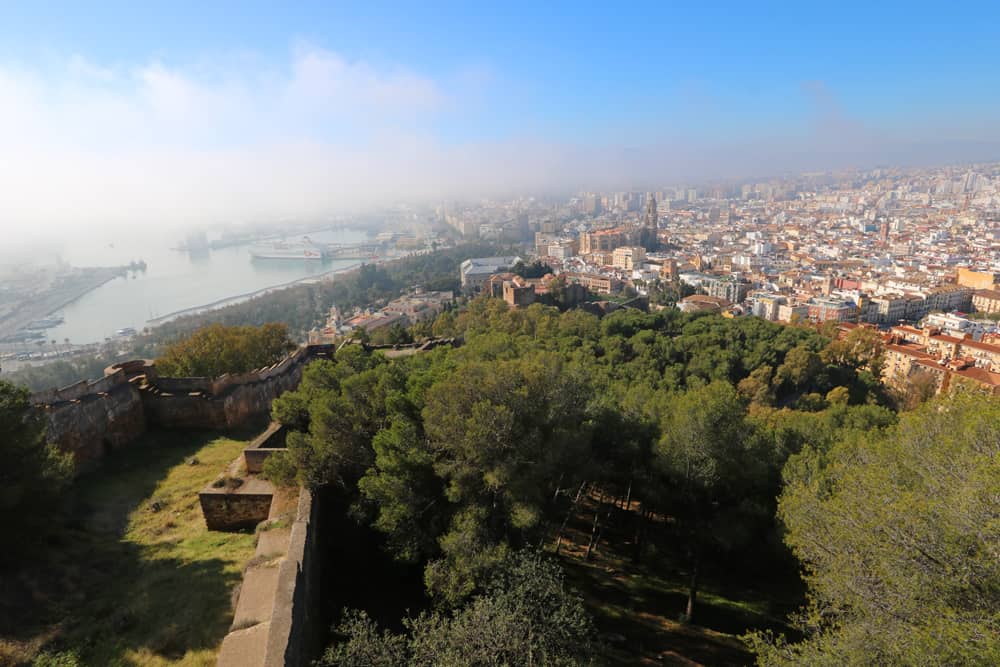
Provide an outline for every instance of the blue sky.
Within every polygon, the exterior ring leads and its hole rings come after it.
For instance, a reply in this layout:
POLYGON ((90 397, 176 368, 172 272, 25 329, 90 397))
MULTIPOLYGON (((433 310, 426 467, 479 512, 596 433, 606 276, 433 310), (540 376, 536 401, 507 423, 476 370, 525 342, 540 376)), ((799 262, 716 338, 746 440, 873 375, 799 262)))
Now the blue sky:
MULTIPOLYGON (((296 42, 308 42, 381 67, 405 67, 443 80, 470 68, 493 74, 498 90, 525 97, 531 119, 554 131, 607 127, 666 114, 696 121, 705 105, 745 105, 738 115, 718 112, 737 128, 741 119, 777 128, 809 111, 798 87, 804 82, 823 81, 845 107, 875 122, 919 121, 942 112, 967 113, 976 118, 987 115, 981 104, 996 106, 1000 41, 995 38, 1000 12, 995 3, 850 3, 640 3, 628 5, 601 3, 483 3, 342 3, 106 2, 90 8, 83 3, 18 3, 0 6, 0 59, 31 64, 74 54, 105 64, 140 64, 154 58, 176 66, 246 53, 279 63, 296 42)), ((474 131, 492 132, 492 121, 507 127, 518 123, 498 113, 474 131)))
POLYGON ((65 210, 47 210, 48 216, 69 217, 101 208, 85 191, 114 187, 126 211, 187 196, 193 208, 172 205, 164 217, 197 218, 194 207, 220 216, 226 202, 258 194, 269 177, 277 184, 253 202, 259 210, 277 214, 303 198, 294 215, 382 197, 435 197, 509 190, 636 186, 767 175, 776 171, 893 163, 999 158, 1000 41, 995 38, 1000 9, 989 3, 670 3, 336 3, 108 2, 87 8, 81 3, 0 3, 0 114, 0 145, 24 161, 0 172, 0 187, 33 193, 17 206, 0 212, 17 218, 37 209, 41 195, 25 185, 26 179, 48 174, 47 190, 67 191, 65 210), (68 183, 82 169, 98 180, 83 185, 68 183), (137 166, 150 175, 151 189, 129 174, 137 166))

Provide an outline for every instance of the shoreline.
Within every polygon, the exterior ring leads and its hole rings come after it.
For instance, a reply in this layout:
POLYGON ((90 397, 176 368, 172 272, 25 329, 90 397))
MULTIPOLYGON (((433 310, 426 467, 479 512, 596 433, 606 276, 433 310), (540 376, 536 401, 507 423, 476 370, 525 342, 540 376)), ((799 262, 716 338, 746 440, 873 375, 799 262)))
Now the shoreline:
POLYGON ((79 300, 88 294, 96 290, 115 279, 123 276, 120 274, 109 276, 98 282, 76 296, 70 299, 58 306, 54 308, 49 312, 45 314, 45 318, 63 309, 79 300))
POLYGON ((313 276, 308 276, 283 283, 266 287, 250 292, 223 298, 212 302, 175 311, 146 321, 145 326, 149 328, 154 328, 180 317, 199 314, 243 302, 276 291, 312 281, 331 279, 337 275, 349 271, 357 269, 363 262, 342 267, 313 276))
POLYGON ((31 321, 48 317, 60 311, 111 281, 123 275, 120 271, 124 267, 90 267, 81 269, 76 269, 95 273, 90 280, 84 280, 84 284, 78 285, 65 296, 50 303, 44 302, 55 295, 50 293, 47 298, 43 298, 42 307, 37 309, 25 309, 20 312, 18 317, 9 318, 0 325, 0 338, 14 334, 31 321))

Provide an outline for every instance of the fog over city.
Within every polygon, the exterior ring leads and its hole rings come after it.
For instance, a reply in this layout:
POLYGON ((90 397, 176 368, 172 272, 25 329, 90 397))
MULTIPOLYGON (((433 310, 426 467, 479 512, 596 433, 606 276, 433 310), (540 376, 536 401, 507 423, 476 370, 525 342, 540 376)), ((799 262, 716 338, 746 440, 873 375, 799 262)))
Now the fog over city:
POLYGON ((0 667, 605 666, 1000 665, 1000 39, 1000 3, 812 2, 329 2, 323 1, 0 2, 0 527, 0 667))
POLYGON ((0 60, 0 226, 17 232, 7 248, 45 236, 70 236, 102 226, 150 225, 181 228, 197 224, 316 217, 395 202, 638 187, 773 175, 794 171, 983 160, 997 156, 996 130, 976 123, 865 116, 839 102, 837 89, 820 79, 799 82, 782 119, 728 106, 733 93, 679 69, 665 85, 670 103, 635 111, 635 124, 614 126, 599 119, 558 131, 535 109, 541 91, 488 64, 454 65, 447 74, 430 75, 401 62, 348 58, 330 47, 293 40, 282 57, 266 57, 250 51, 217 52, 180 62, 152 53, 140 63, 105 62, 82 53, 39 61, 0 60), (483 129, 493 117, 502 118, 490 132, 483 129))

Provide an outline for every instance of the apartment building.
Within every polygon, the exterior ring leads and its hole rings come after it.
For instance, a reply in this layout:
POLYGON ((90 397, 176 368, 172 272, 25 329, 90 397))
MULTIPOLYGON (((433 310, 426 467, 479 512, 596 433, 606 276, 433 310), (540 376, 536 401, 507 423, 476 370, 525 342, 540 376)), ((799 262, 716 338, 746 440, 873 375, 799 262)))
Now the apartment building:
POLYGON ((986 314, 1000 313, 1000 291, 989 289, 979 289, 974 292, 972 298, 972 305, 975 312, 986 314))

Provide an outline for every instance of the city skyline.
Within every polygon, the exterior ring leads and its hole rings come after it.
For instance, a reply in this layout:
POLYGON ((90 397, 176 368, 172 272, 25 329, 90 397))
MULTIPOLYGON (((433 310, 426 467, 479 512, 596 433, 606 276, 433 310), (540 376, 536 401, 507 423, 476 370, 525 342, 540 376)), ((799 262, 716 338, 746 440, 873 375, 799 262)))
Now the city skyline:
POLYGON ((77 3, 0 3, 0 508, 7 548, 0 551, 0 664, 264 667, 360 665, 1000 665, 1000 162, 999 5, 883 2, 547 3, 174 1, 77 3))

